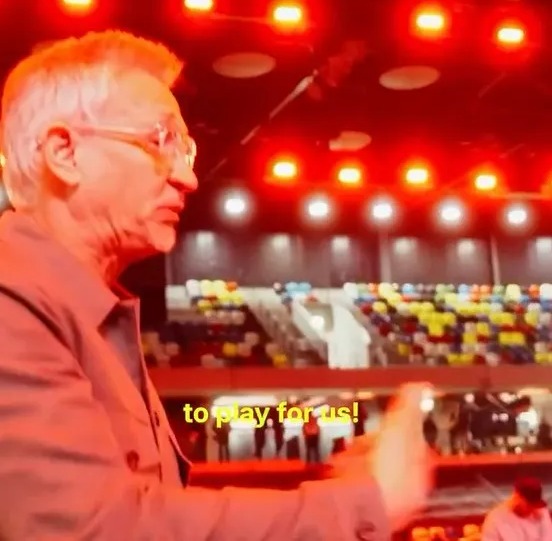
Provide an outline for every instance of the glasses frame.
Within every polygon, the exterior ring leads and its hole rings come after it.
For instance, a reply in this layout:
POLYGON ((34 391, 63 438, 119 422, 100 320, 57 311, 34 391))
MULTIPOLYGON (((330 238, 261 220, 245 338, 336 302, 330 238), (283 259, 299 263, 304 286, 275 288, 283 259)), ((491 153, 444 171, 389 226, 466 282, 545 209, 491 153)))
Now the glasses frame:
MULTIPOLYGON (((175 127, 171 127, 169 122, 158 122, 149 130, 142 130, 128 127, 110 126, 104 126, 89 124, 79 124, 71 125, 70 128, 83 135, 91 135, 118 141, 138 147, 150 154, 158 154, 170 160, 172 165, 178 157, 183 157, 189 167, 194 168, 197 152, 197 145, 194 139, 186 132, 175 127)), ((40 141, 38 147, 43 145, 40 141)))

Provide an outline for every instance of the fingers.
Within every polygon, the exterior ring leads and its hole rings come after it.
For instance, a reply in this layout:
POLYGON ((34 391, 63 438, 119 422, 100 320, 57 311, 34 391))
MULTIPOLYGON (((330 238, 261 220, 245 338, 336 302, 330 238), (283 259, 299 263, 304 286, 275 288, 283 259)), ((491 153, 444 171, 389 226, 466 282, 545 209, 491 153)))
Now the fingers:
POLYGON ((429 396, 432 392, 432 388, 429 384, 421 383, 413 383, 402 386, 397 395, 393 400, 384 419, 384 429, 390 425, 400 429, 405 435, 409 435, 416 438, 423 437, 423 423, 426 414, 422 410, 421 405, 423 400, 429 396))

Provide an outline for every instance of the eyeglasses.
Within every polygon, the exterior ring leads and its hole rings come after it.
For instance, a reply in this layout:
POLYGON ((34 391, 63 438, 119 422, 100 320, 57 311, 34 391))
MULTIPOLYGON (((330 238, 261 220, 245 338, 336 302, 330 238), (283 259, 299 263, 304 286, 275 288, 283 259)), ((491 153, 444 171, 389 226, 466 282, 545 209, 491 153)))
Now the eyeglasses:
POLYGON ((84 124, 70 126, 75 130, 84 135, 94 135, 119 141, 139 147, 149 153, 157 154, 168 160, 172 166, 177 158, 183 157, 189 167, 193 169, 197 154, 197 146, 195 140, 180 127, 176 121, 171 120, 164 122, 159 122, 150 131, 143 131, 132 128, 90 125, 84 124))

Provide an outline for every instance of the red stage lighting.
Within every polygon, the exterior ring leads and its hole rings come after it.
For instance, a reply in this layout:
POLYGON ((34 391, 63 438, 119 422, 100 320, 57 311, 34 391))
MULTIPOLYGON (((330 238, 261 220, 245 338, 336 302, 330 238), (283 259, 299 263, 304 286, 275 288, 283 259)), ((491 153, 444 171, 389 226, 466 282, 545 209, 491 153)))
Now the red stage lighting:
POLYGON ((343 185, 353 187, 359 186, 362 184, 363 176, 362 171, 359 167, 353 166, 344 166, 339 169, 337 177, 339 182, 343 185))
POLYGON ((475 188, 480 191, 492 191, 496 189, 498 185, 498 180, 496 175, 492 173, 480 173, 475 177, 474 184, 475 188))
POLYGON ((517 47, 523 45, 526 36, 526 32, 524 26, 517 22, 507 22, 501 23, 496 30, 496 39, 501 46, 508 47, 517 47))
POLYGON ((442 7, 434 5, 423 5, 414 11, 412 19, 412 28, 413 32, 422 37, 441 37, 447 30, 449 26, 449 18, 447 13, 442 7))
POLYGON ((184 7, 191 11, 210 11, 213 7, 214 3, 213 0, 184 0, 184 7))
POLYGON ((272 15, 274 22, 281 26, 296 27, 302 23, 304 15, 301 6, 294 4, 286 4, 277 5, 273 10, 272 15))
POLYGON ((297 172, 297 167, 295 163, 291 161, 279 161, 274 164, 273 169, 273 173, 276 177, 283 178, 291 178, 296 176, 297 172))
POLYGON ((279 158, 272 162, 270 166, 269 177, 268 181, 273 184, 286 185, 294 185, 298 174, 298 166, 295 160, 290 158, 279 158))
POLYGON ((407 168, 405 172, 405 179, 406 183, 412 186, 424 187, 428 185, 430 180, 430 173, 428 169, 424 166, 416 165, 407 168))
POLYGON ((60 2, 65 11, 73 13, 87 13, 93 9, 96 4, 96 0, 60 0, 60 2))

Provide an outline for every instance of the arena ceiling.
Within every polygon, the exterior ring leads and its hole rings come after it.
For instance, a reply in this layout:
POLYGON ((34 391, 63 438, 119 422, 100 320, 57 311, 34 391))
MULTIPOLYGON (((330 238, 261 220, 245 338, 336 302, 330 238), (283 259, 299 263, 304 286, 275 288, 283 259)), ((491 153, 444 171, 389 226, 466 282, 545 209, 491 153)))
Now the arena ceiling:
POLYGON ((545 1, 442 1, 429 3, 444 8, 448 24, 444 36, 428 40, 412 32, 412 13, 425 4, 414 0, 299 0, 293 2, 305 9, 305 27, 295 31, 284 31, 271 24, 269 13, 276 2, 265 0, 215 0, 212 12, 193 14, 182 8, 183 0, 96 0, 98 6, 94 14, 68 15, 60 5, 62 0, 9 0, 0 6, 1 57, 0 69, 4 75, 12 64, 38 44, 93 29, 124 28, 169 44, 187 63, 185 75, 175 89, 191 131, 199 143, 198 172, 202 187, 188 213, 191 219, 204 213, 202 203, 223 185, 254 186, 257 193, 264 193, 263 176, 269 159, 280 152, 297 154, 303 160, 302 183, 310 187, 327 183, 337 163, 345 159, 363 162, 371 188, 396 184, 401 163, 423 156, 437 172, 437 190, 450 191, 463 184, 469 171, 483 163, 491 163, 508 177, 509 190, 539 192, 552 170, 552 6, 545 1), (522 21, 527 41, 517 49, 506 51, 495 43, 495 26, 502 21, 522 21))

